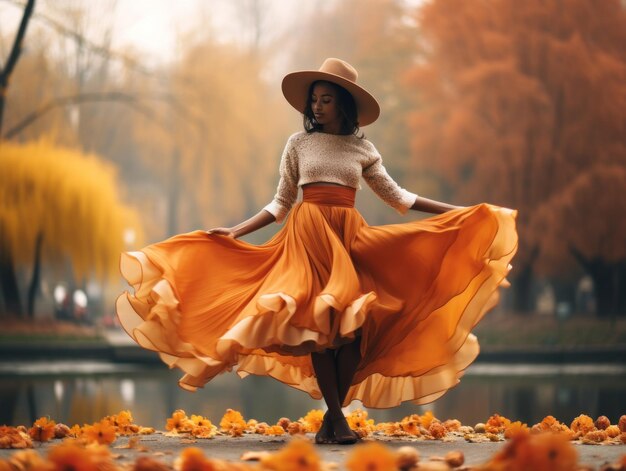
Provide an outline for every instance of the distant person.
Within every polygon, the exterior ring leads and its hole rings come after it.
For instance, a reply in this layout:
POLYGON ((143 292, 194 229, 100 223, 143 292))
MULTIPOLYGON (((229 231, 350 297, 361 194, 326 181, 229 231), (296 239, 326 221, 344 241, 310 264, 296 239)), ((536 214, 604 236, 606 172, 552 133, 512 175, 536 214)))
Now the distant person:
MULTIPOLYGON (((202 386, 218 374, 236 367, 239 375, 266 375, 324 400, 328 408, 315 442, 349 444, 357 441, 340 408, 358 399, 367 407, 388 408, 409 400, 424 403, 434 401, 454 385, 479 352, 477 340, 470 332, 483 315, 498 302, 498 287, 504 283, 516 248, 515 211, 487 204, 464 208, 424 198, 401 188, 388 174, 374 145, 359 130, 379 117, 379 105, 372 95, 357 84, 357 71, 348 63, 331 57, 317 70, 290 73, 282 81, 282 92, 289 103, 304 115, 304 130, 289 137, 279 167, 280 180, 274 200, 253 217, 237 225, 182 234, 122 256, 121 272, 136 290, 118 297, 117 312, 121 323, 141 346, 160 352, 163 361, 186 372, 179 385, 190 391, 202 386), (361 176, 382 200, 402 214, 410 209, 439 214, 428 219, 392 225, 369 226, 353 206, 361 176), (264 244, 254 245, 237 239, 273 222, 285 222, 277 234, 264 244), (303 201, 296 202, 299 187, 303 192, 303 201)), ((271 125, 271 116, 263 116, 263 125, 271 125)))

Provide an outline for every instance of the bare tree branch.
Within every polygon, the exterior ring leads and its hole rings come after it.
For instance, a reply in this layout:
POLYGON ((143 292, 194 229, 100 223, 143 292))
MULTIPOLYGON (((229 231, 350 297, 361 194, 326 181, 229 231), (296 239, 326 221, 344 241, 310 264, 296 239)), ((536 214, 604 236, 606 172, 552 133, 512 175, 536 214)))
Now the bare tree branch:
POLYGON ((23 14, 18 31, 5 67, 0 72, 0 129, 1 131, 6 95, 6 91, 8 86, 9 78, 19 58, 22 49, 22 45, 26 30, 35 5, 35 0, 28 0, 27 4, 25 5, 23 14))
MULTIPOLYGON (((164 129, 169 129, 169 124, 157 118, 156 114, 152 108, 146 106, 140 101, 141 97, 121 92, 108 92, 100 93, 94 92, 55 98, 29 114, 9 130, 2 138, 9 139, 14 137, 46 114, 54 109, 74 104, 102 102, 117 102, 129 106, 151 121, 156 123, 164 129)), ((197 132, 202 133, 204 128, 202 122, 197 118, 192 115, 175 100, 170 94, 157 97, 158 100, 168 103, 171 106, 173 111, 183 118, 195 128, 197 132)))
MULTIPOLYGON (((9 139, 15 136, 25 128, 41 118, 51 110, 73 104, 79 104, 93 102, 118 102, 128 105, 152 121, 159 121, 155 116, 154 112, 137 101, 136 97, 131 95, 119 92, 110 92, 106 93, 87 93, 78 95, 55 98, 29 114, 14 126, 4 135, 3 139, 9 139)), ((165 127, 165 123, 159 123, 165 127)))
MULTIPOLYGON (((155 72, 137 61, 119 52, 113 51, 105 46, 97 44, 75 31, 56 20, 50 17, 40 13, 34 13, 32 17, 65 36, 69 37, 82 44, 91 51, 105 58, 113 58, 118 60, 131 69, 145 76, 151 77, 165 82, 165 79, 155 72)), ((17 0, 0 0, 21 8, 24 8, 24 3, 17 0)))

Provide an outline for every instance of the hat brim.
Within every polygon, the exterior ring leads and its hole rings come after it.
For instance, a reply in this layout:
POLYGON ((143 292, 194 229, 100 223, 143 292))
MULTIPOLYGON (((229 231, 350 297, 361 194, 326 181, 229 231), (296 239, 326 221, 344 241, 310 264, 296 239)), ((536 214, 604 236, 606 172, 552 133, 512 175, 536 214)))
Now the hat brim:
POLYGON ((353 97, 356 103, 359 126, 365 126, 374 122, 380 116, 380 106, 374 97, 366 90, 353 82, 334 74, 317 71, 300 71, 287 74, 284 78, 281 86, 283 94, 288 102, 299 112, 303 113, 306 106, 308 92, 311 85, 314 81, 322 80, 334 83, 346 89, 353 97))

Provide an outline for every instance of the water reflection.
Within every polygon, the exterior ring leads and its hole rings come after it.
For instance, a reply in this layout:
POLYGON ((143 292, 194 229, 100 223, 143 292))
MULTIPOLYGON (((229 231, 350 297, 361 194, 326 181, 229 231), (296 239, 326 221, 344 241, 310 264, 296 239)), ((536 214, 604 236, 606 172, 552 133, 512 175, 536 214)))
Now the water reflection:
MULTIPOLYGON (((29 364, 19 371, 0 368, 0 424, 30 424, 38 417, 46 415, 70 425, 94 422, 105 416, 127 409, 132 411, 136 423, 162 429, 171 413, 179 408, 191 413, 204 415, 217 423, 228 406, 242 411, 246 417, 272 422, 284 416, 297 419, 313 408, 321 408, 323 404, 302 393, 270 379, 250 376, 242 380, 233 374, 219 376, 203 390, 192 394, 177 387, 179 372, 155 368, 109 365, 96 367, 97 374, 86 372, 95 370, 87 365, 76 364, 71 375, 64 366, 57 363, 46 366, 29 364), (51 373, 43 374, 42 369, 51 373)), ((614 423, 626 410, 626 376, 621 365, 583 369, 526 365, 516 372, 514 368, 499 370, 497 366, 478 364, 471 368, 458 386, 436 402, 425 406, 406 404, 393 409, 369 410, 371 416, 378 421, 399 419, 405 415, 430 409, 440 418, 456 418, 467 424, 484 421, 494 412, 529 423, 536 423, 548 414, 568 423, 581 412, 595 417, 606 414, 614 423), (605 370, 601 375, 592 373, 605 370)))

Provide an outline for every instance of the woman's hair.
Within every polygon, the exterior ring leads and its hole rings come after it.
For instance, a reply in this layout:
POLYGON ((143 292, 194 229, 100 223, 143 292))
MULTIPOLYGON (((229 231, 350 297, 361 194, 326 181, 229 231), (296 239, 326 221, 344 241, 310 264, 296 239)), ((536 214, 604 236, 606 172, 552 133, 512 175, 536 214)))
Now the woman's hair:
POLYGON ((340 114, 343 117, 341 126, 340 133, 346 135, 351 134, 358 135, 359 129, 358 117, 356 104, 352 95, 344 88, 334 83, 325 81, 315 81, 310 85, 307 96, 306 105, 304 109, 303 118, 304 129, 308 133, 317 132, 322 130, 322 126, 316 121, 312 110, 312 96, 315 85, 322 82, 332 87, 336 92, 336 104, 340 114))

